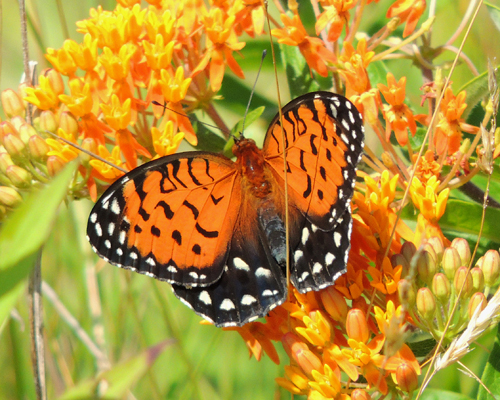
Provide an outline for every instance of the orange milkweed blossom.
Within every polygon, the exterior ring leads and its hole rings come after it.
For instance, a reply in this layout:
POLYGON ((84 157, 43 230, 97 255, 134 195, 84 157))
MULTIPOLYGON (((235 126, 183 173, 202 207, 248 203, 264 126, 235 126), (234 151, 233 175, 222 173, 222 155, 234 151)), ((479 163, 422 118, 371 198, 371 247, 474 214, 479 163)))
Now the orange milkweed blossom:
POLYGON ((316 24, 316 34, 319 35, 322 30, 329 24, 330 26, 328 32, 328 41, 334 42, 338 40, 345 25, 347 34, 349 32, 349 28, 348 24, 350 16, 349 11, 351 9, 356 5, 357 1, 353 0, 324 0, 320 2, 324 10, 322 14, 318 16, 316 24))
POLYGON ((389 9, 387 12, 387 17, 390 18, 396 17, 396 16, 400 18, 400 23, 406 23, 405 28, 403 33, 403 37, 409 36, 415 29, 417 23, 426 8, 426 0, 397 0, 389 9))

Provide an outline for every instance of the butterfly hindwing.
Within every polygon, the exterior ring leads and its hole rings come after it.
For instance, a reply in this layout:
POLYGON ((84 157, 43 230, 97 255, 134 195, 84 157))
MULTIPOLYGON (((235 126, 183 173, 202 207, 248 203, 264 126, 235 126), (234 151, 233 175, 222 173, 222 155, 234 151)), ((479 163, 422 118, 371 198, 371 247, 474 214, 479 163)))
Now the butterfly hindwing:
POLYGON ((252 225, 247 223, 248 219, 243 217, 235 230, 230 246, 230 250, 224 272, 218 281, 207 287, 193 288, 177 285, 173 285, 174 294, 198 314, 211 321, 217 326, 240 326, 266 314, 272 309, 284 301, 287 293, 285 275, 272 256, 263 233, 249 230, 245 228, 252 225))
POLYGON ((194 286, 206 286, 220 278, 228 251, 227 243, 230 242, 241 199, 241 186, 233 162, 225 157, 209 153, 194 152, 164 157, 148 163, 132 171, 114 183, 101 197, 92 210, 87 231, 88 238, 96 252, 111 263, 176 284, 194 286))

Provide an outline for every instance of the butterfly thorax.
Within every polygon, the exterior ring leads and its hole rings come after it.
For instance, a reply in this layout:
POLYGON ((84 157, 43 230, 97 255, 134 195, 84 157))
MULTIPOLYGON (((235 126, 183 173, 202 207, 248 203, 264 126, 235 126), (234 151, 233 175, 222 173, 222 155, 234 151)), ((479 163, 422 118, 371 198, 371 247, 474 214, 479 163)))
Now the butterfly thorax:
POLYGON ((266 165, 263 153, 252 139, 243 138, 236 142, 232 149, 233 153, 237 158, 237 167, 241 173, 243 181, 244 190, 251 191, 252 195, 258 198, 265 198, 271 193, 272 189, 270 182, 266 177, 266 165))

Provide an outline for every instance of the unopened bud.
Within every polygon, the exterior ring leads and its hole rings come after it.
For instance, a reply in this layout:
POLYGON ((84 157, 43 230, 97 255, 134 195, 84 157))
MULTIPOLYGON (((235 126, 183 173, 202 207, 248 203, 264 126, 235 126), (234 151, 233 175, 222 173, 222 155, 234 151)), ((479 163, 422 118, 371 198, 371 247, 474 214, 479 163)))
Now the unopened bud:
POLYGON ((70 134, 75 138, 77 137, 79 130, 78 122, 77 121, 72 113, 68 112, 63 112, 60 114, 59 121, 59 127, 65 131, 66 133, 70 134))
POLYGON ((441 238, 440 238, 436 236, 429 238, 426 243, 426 250, 428 245, 432 246, 436 255, 435 259, 437 264, 440 264, 442 260, 444 249, 443 243, 441 238))
POLYGON ((0 186, 0 203, 8 207, 12 208, 16 206, 22 202, 22 198, 18 192, 14 189, 10 187, 4 186, 0 186))
POLYGON ((436 301, 433 294, 427 287, 423 287, 418 290, 417 294, 416 303, 417 309, 419 313, 423 319, 429 322, 433 320, 436 310, 436 301))
POLYGON ((457 250, 453 247, 449 247, 444 250, 442 262, 442 267, 446 276, 450 281, 454 279, 456 270, 461 266, 461 261, 460 256, 457 250))
POLYGON ((25 113, 25 109, 23 101, 20 95, 11 89, 7 89, 1 92, 1 101, 3 109, 5 113, 8 118, 12 118, 14 116, 19 116, 24 117, 25 113))
POLYGON ((54 92, 58 95, 63 94, 65 89, 63 80, 60 73, 55 70, 56 69, 51 68, 44 71, 44 76, 46 76, 47 77, 54 92))
POLYGON ((418 376, 414 368, 409 364, 403 362, 396 368, 396 380, 398 385, 402 391, 410 393, 414 391, 418 386, 418 376))
POLYGON ((457 293, 461 290, 463 285, 462 298, 468 298, 472 293, 474 289, 473 284, 473 280, 471 274, 468 273, 468 267, 462 266, 456 271, 454 279, 454 285, 456 293, 457 293))
POLYGON ((351 400, 370 400, 372 399, 369 393, 362 389, 355 389, 351 394, 351 400))
POLYGON ((451 292, 451 285, 448 279, 444 273, 438 273, 434 275, 432 283, 432 291, 438 301, 442 304, 447 304, 450 298, 451 292))
POLYGON ((47 153, 50 151, 50 147, 47 144, 44 139, 39 136, 35 134, 30 137, 28 141, 28 148, 31 156, 34 160, 39 161, 45 161, 47 157, 47 153))
POLYGON ((469 150, 471 143, 469 139, 467 138, 465 139, 464 139, 459 149, 459 150, 461 154, 466 154, 469 150))
POLYGON ((468 312, 469 320, 473 315, 477 308, 478 307, 480 307, 481 312, 486 307, 487 303, 486 297, 485 297, 484 293, 480 292, 475 292, 471 297, 469 301, 468 308, 468 312))
POLYGON ((31 174, 26 170, 16 165, 12 165, 7 168, 5 174, 10 181, 11 181, 13 185, 19 188, 26 188, 30 186, 32 181, 31 174))
POLYGON ((412 265, 411 264, 412 259, 416 252, 416 248, 414 244, 412 242, 406 241, 402 246, 400 252, 406 259, 408 263, 408 265, 412 265))
MULTIPOLYGON (((94 154, 98 154, 98 146, 94 138, 85 138, 82 142, 81 147, 86 150, 94 154)), ((94 159, 93 158, 92 156, 82 151, 80 151, 78 156, 81 162, 84 166, 88 166, 90 160, 94 159)))
POLYGON ((400 265, 402 266, 402 270, 401 277, 406 277, 408 274, 410 269, 409 264, 407 260, 404 256, 404 255, 399 253, 391 256, 391 264, 393 268, 395 268, 400 265))
POLYGON ((346 324, 346 330, 349 338, 354 339, 359 342, 365 343, 369 340, 370 332, 366 320, 364 312, 359 309, 352 309, 347 313, 346 324))
POLYGON ((6 173, 7 167, 14 164, 9 154, 4 152, 5 153, 0 153, 0 173, 1 171, 4 175, 6 173))
POLYGON ((393 160, 391 156, 388 152, 383 152, 381 156, 381 159, 385 167, 390 170, 390 169, 394 168, 395 165, 393 160))
POLYGON ((50 176, 54 176, 64 168, 65 164, 63 160, 56 156, 49 156, 47 160, 47 166, 48 172, 50 176))
POLYGON ((9 134, 4 137, 4 145, 5 149, 8 153, 14 160, 24 159, 26 155, 25 151, 26 147, 22 140, 17 135, 9 134))
POLYGON ((58 127, 58 123, 53 112, 50 110, 45 110, 40 113, 39 124, 41 132, 42 131, 48 131, 54 133, 57 131, 58 127))
POLYGON ((417 261, 417 269, 419 278, 425 283, 429 285, 432 279, 436 272, 437 268, 434 257, 428 252, 424 250, 421 253, 417 261))
POLYGON ((18 129, 21 140, 26 144, 28 143, 30 137, 34 135, 37 135, 37 131, 35 130, 33 126, 27 123, 22 123, 24 124, 20 125, 18 129))
POLYGON ((290 358, 294 360, 300 367, 304 373, 310 377, 313 370, 321 370, 323 364, 319 358, 315 354, 311 352, 306 344, 296 335, 292 333, 288 332, 281 338, 283 347, 290 358))
POLYGON ((336 321, 345 321, 348 311, 348 307, 344 296, 337 290, 332 286, 330 286, 324 290, 320 291, 320 295, 323 305, 325 309, 332 318, 336 321))
POLYGON ((466 266, 468 266, 469 262, 470 262, 471 256, 470 248, 468 243, 466 239, 460 238, 456 238, 451 242, 451 247, 454 247, 458 251, 461 261, 461 265, 466 266))
POLYGON ((478 292, 482 292, 484 289, 485 284, 484 281, 484 275, 482 270, 478 267, 473 267, 470 271, 473 281, 473 285, 474 291, 478 292))
POLYGON ((484 276, 484 281, 486 286, 490 287, 494 286, 497 282, 500 275, 500 260, 499 253, 495 250, 488 250, 483 256, 481 268, 483 272, 484 276))
POLYGON ((19 134, 13 125, 8 121, 4 121, 0 122, 0 144, 3 144, 4 137, 9 134, 13 134, 17 136, 19 136, 19 134))

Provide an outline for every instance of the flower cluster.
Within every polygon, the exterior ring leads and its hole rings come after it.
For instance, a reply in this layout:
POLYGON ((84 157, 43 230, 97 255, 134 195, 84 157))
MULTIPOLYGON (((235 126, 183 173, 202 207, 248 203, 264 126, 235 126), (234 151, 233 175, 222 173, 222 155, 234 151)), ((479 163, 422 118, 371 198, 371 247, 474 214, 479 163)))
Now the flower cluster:
MULTIPOLYGON (((300 293, 292 288, 288 301, 271 312, 264 322, 252 322, 240 328, 225 328, 238 331, 257 360, 265 352, 274 362, 280 363, 274 343, 281 342, 291 362, 277 383, 294 394, 306 394, 310 400, 335 399, 368 399, 374 394, 410 395, 417 387, 422 367, 407 342, 409 331, 418 328, 447 345, 452 342, 478 311, 488 306, 487 295, 496 289, 500 275, 500 256, 492 249, 474 263, 465 239, 448 240, 440 225, 451 194, 450 189, 467 182, 500 155, 499 140, 477 147, 483 132, 493 135, 498 96, 491 96, 482 129, 465 123, 466 92, 454 92, 437 71, 435 81, 422 86, 428 113, 416 115, 406 100, 406 76, 396 77, 390 72, 377 83, 370 69, 401 52, 417 60, 414 41, 428 30, 433 20, 420 22, 426 7, 426 0, 397 0, 388 8, 386 25, 371 35, 359 31, 360 22, 369 10, 380 6, 377 0, 321 0, 315 3, 315 30, 306 29, 298 2, 288 1, 288 11, 279 7, 280 21, 272 19, 271 33, 281 45, 297 47, 313 77, 332 77, 328 88, 344 93, 362 112, 371 144, 377 139, 378 154, 369 145, 353 198, 353 229, 347 271, 334 285, 318 292, 300 293), (414 230, 399 215, 405 207, 417 216, 414 230), (424 143, 416 135, 428 129, 430 138, 424 143), (403 23, 399 39, 391 40, 403 23), (463 132, 476 136, 464 140, 463 132), (473 159, 476 150, 481 160, 473 159)), ((60 49, 47 49, 46 58, 54 68, 43 71, 34 87, 23 86, 2 91, 1 100, 6 119, 0 122, 0 219, 21 202, 25 191, 48 180, 74 159, 80 166, 70 189, 73 196, 96 199, 99 193, 124 173, 149 160, 175 153, 183 140, 196 147, 199 139, 187 114, 203 109, 225 135, 229 131, 213 105, 228 69, 239 78, 245 77, 235 55, 246 47, 243 39, 264 35, 265 7, 263 0, 199 1, 147 0, 148 6, 143 8, 139 0, 119 0, 115 10, 92 9, 89 18, 78 23, 78 30, 84 35, 81 43, 67 39, 60 49)), ((431 75, 434 70, 424 63, 421 68, 431 75)))

